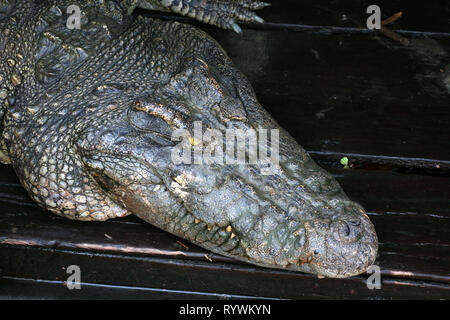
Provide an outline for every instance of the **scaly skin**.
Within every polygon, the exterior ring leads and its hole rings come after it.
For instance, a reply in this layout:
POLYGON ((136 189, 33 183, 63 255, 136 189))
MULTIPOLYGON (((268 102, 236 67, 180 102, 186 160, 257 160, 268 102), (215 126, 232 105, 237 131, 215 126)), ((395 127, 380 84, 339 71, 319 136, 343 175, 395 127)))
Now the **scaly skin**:
MULTIPOLYGON (((95 1, 2 1, 0 5, 0 101, 2 105, 2 122, 1 161, 12 164, 21 182, 32 198, 45 208, 59 215, 76 220, 103 220, 133 214, 158 227, 212 251, 260 266, 307 272, 329 277, 347 277, 364 272, 377 256, 377 237, 371 222, 360 205, 349 200, 333 177, 315 164, 301 146, 260 106, 248 81, 234 66, 221 47, 205 33, 191 26, 178 23, 132 17, 128 14, 137 6, 147 8, 164 5, 166 9, 191 15, 202 21, 237 30, 234 26, 240 20, 259 21, 251 10, 262 8, 264 4, 256 1, 238 0, 226 4, 222 1, 95 1), (175 129, 187 128, 192 134, 193 121, 203 121, 203 127, 224 131, 231 128, 250 129, 280 129, 280 167, 271 175, 260 174, 264 164, 260 162, 251 165, 177 164, 170 158, 176 145, 169 137, 175 129), (66 26, 68 5, 78 4, 83 13, 81 30, 69 30, 66 26)), ((206 143, 196 147, 206 149, 206 143)))
POLYGON ((193 18, 199 21, 207 23, 226 29, 231 29, 240 34, 242 31, 236 22, 236 20, 248 22, 262 22, 264 21, 251 10, 258 10, 270 5, 268 3, 252 0, 236 0, 232 1, 214 0, 152 0, 129 0, 128 4, 130 8, 139 7, 146 9, 154 9, 164 11, 170 11, 193 18))

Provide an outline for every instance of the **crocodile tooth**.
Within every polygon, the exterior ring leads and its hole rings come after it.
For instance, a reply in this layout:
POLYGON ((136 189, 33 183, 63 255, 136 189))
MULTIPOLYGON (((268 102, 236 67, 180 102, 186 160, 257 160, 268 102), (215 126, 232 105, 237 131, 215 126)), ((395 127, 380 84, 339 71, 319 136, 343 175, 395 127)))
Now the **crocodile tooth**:
POLYGON ((16 63, 14 59, 9 58, 7 61, 9 66, 12 68, 14 67, 16 63))
POLYGON ((10 79, 12 84, 15 86, 17 86, 21 84, 22 80, 21 76, 17 74, 13 74, 10 79))

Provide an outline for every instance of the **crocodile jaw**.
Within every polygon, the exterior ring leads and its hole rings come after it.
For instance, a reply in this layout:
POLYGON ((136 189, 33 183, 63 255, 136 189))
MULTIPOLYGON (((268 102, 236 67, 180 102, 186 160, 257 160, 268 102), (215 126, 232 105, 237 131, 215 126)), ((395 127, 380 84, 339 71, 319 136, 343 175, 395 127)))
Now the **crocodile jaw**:
MULTIPOLYGON (((226 181, 231 187, 223 187, 212 192, 205 202, 205 195, 185 194, 186 190, 195 190, 172 182, 168 188, 194 219, 195 223, 203 222, 203 228, 199 235, 214 239, 215 234, 222 232, 220 237, 211 242, 198 241, 199 234, 189 240, 214 252, 265 267, 305 272, 331 278, 344 278, 364 273, 374 262, 377 256, 378 242, 374 227, 360 205, 346 199, 341 199, 344 208, 333 208, 335 212, 329 216, 329 210, 323 212, 319 209, 313 213, 289 212, 289 204, 266 197, 261 198, 257 196, 263 194, 263 189, 254 184, 249 184, 249 178, 242 175, 242 170, 238 170, 239 174, 234 174, 226 181), (305 220, 303 215, 312 217, 305 220), (323 226, 324 220, 327 225, 323 226), (244 196, 240 198, 239 193, 244 196)), ((226 176, 229 172, 222 172, 220 176, 226 176)), ((186 237, 185 233, 179 236, 186 237)))
MULTIPOLYGON (((344 278, 362 273, 375 261, 378 243, 374 228, 361 206, 351 201, 338 189, 334 190, 334 195, 314 193, 311 178, 302 181, 287 169, 294 165, 281 161, 281 167, 287 168, 271 176, 261 175, 258 166, 239 165, 235 166, 222 166, 174 164, 171 160, 171 147, 140 145, 138 149, 123 147, 127 137, 123 134, 112 140, 108 134, 103 134, 96 150, 109 149, 114 145, 117 150, 108 154, 117 155, 120 149, 132 158, 121 159, 105 154, 85 160, 91 174, 106 193, 123 208, 155 226, 214 252, 259 266, 305 272, 333 278, 344 278)), ((334 182, 333 178, 322 170, 315 174, 315 181, 334 182)), ((317 168, 312 161, 307 160, 307 167, 317 168)))

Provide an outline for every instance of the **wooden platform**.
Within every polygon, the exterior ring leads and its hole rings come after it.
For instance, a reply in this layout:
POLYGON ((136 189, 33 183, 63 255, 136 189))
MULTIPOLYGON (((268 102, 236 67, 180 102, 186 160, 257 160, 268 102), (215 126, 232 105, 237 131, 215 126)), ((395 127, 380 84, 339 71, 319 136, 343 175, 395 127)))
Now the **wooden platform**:
MULTIPOLYGON (((335 175, 349 196, 367 209, 378 233, 380 248, 376 264, 382 269, 382 289, 370 291, 366 285, 367 275, 341 280, 319 279, 311 275, 258 268, 215 255, 157 229, 133 217, 101 223, 85 223, 66 220, 39 209, 27 196, 10 166, 0 166, 0 298, 194 298, 201 299, 258 298, 397 299, 450 299, 450 48, 449 1, 377 1, 385 17, 403 10, 404 16, 390 28, 410 40, 410 46, 405 46, 376 32, 363 29, 367 18, 366 9, 374 1, 338 0, 334 1, 316 0, 274 0, 273 6, 262 12, 266 24, 244 26, 244 34, 240 35, 202 26, 222 44, 238 67, 248 76, 262 104, 311 154, 320 164, 335 175), (82 289, 70 291, 63 285, 68 276, 65 269, 72 263, 81 267, 82 289), (351 160, 351 169, 343 169, 338 161, 345 155, 351 160)), ((151 13, 148 15, 185 21, 189 19, 151 13)))

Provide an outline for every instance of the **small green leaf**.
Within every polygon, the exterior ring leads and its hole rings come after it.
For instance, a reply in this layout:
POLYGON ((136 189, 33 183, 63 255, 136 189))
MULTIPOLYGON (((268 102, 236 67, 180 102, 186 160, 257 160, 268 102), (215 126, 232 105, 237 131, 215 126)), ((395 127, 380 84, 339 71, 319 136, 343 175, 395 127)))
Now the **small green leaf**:
POLYGON ((340 162, 344 167, 348 167, 349 161, 350 160, 346 157, 342 157, 344 158, 341 158, 340 162))

